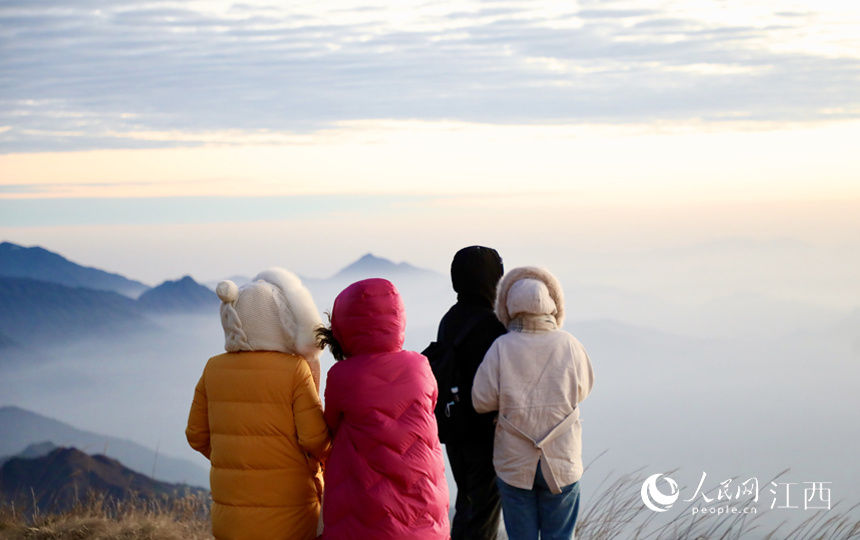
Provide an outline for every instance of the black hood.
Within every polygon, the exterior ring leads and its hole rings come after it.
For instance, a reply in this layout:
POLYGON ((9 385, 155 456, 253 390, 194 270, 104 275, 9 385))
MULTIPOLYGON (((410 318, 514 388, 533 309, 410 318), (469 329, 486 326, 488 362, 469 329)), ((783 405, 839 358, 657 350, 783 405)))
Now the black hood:
POLYGON ((481 246, 470 246, 460 250, 455 254, 451 266, 451 273, 453 288, 458 294, 458 299, 461 300, 472 297, 487 301, 491 306, 494 304, 497 285, 504 272, 503 263, 501 258, 495 249, 481 246))

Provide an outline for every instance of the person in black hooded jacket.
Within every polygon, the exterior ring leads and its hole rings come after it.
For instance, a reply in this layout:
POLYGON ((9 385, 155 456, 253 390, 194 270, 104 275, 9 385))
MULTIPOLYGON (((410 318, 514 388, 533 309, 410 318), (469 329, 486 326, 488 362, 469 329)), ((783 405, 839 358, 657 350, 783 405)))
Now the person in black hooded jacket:
POLYGON ((457 294, 457 301, 441 319, 436 342, 447 343, 458 342, 454 353, 460 386, 459 395, 467 397, 459 403, 465 407, 465 427, 454 433, 446 433, 443 437, 452 472, 458 488, 451 534, 452 540, 493 540, 497 537, 500 521, 500 502, 494 467, 492 463, 495 413, 479 414, 475 412, 470 400, 473 378, 486 352, 495 339, 507 331, 493 311, 497 285, 503 274, 503 261, 495 249, 481 246, 469 246, 455 253, 451 266, 452 285, 457 294))

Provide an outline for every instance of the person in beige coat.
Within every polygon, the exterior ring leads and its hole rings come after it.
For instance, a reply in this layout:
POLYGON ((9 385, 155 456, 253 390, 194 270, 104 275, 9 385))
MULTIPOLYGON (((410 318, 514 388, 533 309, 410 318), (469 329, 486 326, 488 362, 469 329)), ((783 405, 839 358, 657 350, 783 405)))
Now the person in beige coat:
POLYGON ((498 318, 508 329, 508 333, 499 337, 490 347, 476 373, 472 390, 472 402, 477 413, 499 411, 494 441, 493 463, 497 474, 505 525, 509 538, 517 540, 568 540, 572 538, 579 507, 579 481, 583 473, 579 404, 587 397, 593 385, 594 375, 590 360, 581 343, 571 334, 561 329, 564 317, 563 291, 557 279, 546 269, 522 266, 511 271, 499 283, 495 308, 498 318))

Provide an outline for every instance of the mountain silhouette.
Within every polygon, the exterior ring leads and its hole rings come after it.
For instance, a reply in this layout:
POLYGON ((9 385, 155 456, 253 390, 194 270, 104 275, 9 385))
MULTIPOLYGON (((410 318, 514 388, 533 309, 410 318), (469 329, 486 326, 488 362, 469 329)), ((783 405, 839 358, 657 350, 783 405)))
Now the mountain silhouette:
MULTIPOLYGON (((237 274, 224 278, 217 280, 207 281, 202 284, 213 290, 215 290, 217 286, 221 281, 225 280, 229 280, 234 282, 237 286, 241 287, 246 284, 252 281, 252 278, 244 275, 237 274)), ((304 281, 304 278, 301 279, 304 281)))
POLYGON ((185 483, 196 486, 208 486, 208 470, 187 460, 164 455, 131 441, 81 430, 64 423, 18 407, 5 406, 0 409, 0 456, 15 455, 34 443, 49 441, 58 446, 72 446, 87 451, 99 451, 119 460, 134 471, 149 475, 155 470, 154 478, 170 482, 185 483))
POLYGON ((123 276, 90 267, 85 267, 70 261, 62 256, 41 247, 25 247, 9 242, 2 242, 0 246, 0 277, 24 278, 55 283, 71 287, 83 287, 96 290, 112 291, 135 299, 149 287, 140 282, 128 279, 123 276))
POLYGON ((215 308, 219 305, 219 300, 212 290, 198 283, 187 275, 178 280, 165 282, 143 293, 137 301, 139 306, 147 312, 168 313, 205 311, 215 312, 215 308))
POLYGON ((67 286, 49 282, 18 278, 0 278, 0 345, 8 341, 21 345, 73 339, 81 336, 111 333, 148 324, 141 309, 135 300, 114 292, 67 286))
MULTIPOLYGON (((93 269, 84 268, 42 248, 25 248, 5 241, 0 250, 4 273, 15 269, 26 271, 26 264, 5 265, 7 261, 42 260, 49 262, 38 267, 34 277, 0 277, 0 350, 35 351, 42 345, 63 344, 87 338, 133 334, 140 330, 156 330, 158 325, 157 316, 170 314, 217 313, 218 299, 214 292, 187 275, 178 280, 168 281, 145 291, 136 300, 113 291, 101 290, 92 279, 69 279, 70 269, 89 272, 88 276, 124 278, 93 269), (57 281, 92 282, 92 287, 65 285, 57 281), (49 268, 55 268, 56 274, 41 280, 49 268)), ((326 298, 349 282, 372 277, 388 278, 397 283, 421 281, 421 294, 436 296, 447 289, 447 282, 441 274, 403 262, 399 263, 367 253, 328 279, 302 279, 318 298, 326 298)), ((409 298, 414 302, 422 298, 409 298)))
POLYGON ((205 490, 158 481, 125 467, 118 461, 103 455, 89 455, 73 447, 55 448, 45 456, 31 458, 15 457, 5 462, 0 469, 0 496, 8 501, 33 504, 41 511, 60 511, 67 510, 79 502, 83 502, 89 494, 103 495, 115 500, 126 500, 130 498, 157 499, 176 497, 191 493, 203 494, 205 490))
POLYGON ((44 441, 46 442, 34 443, 29 445, 23 450, 14 455, 4 457, 0 457, 0 467, 6 462, 13 458, 34 458, 41 457, 48 454, 58 447, 49 441, 44 441))
POLYGON ((339 280, 344 279, 354 280, 375 277, 403 277, 438 276, 437 272, 416 267, 406 262, 396 263, 388 259, 376 256, 371 253, 367 253, 335 274, 331 279, 339 280))
POLYGON ((0 278, 0 349, 5 347, 73 341, 79 338, 121 333, 155 327, 154 323, 146 316, 170 313, 188 313, 204 311, 216 312, 218 300, 214 292, 187 276, 177 281, 168 281, 146 292, 135 300, 114 292, 77 287, 70 287, 50 282, 19 278, 0 278))

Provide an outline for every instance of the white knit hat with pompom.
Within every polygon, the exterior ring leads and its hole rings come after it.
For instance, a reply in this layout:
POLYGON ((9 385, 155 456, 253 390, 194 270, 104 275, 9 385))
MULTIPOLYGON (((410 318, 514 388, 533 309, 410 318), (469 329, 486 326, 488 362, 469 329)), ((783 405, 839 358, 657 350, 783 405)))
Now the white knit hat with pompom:
POLYGON ((321 325, 321 319, 310 293, 302 284, 297 276, 281 268, 271 268, 258 274, 253 281, 240 287, 228 280, 220 282, 216 288, 216 292, 222 302, 220 310, 225 337, 225 348, 228 352, 264 350, 298 354, 309 360, 318 358, 321 352, 316 344, 315 329, 321 325))

